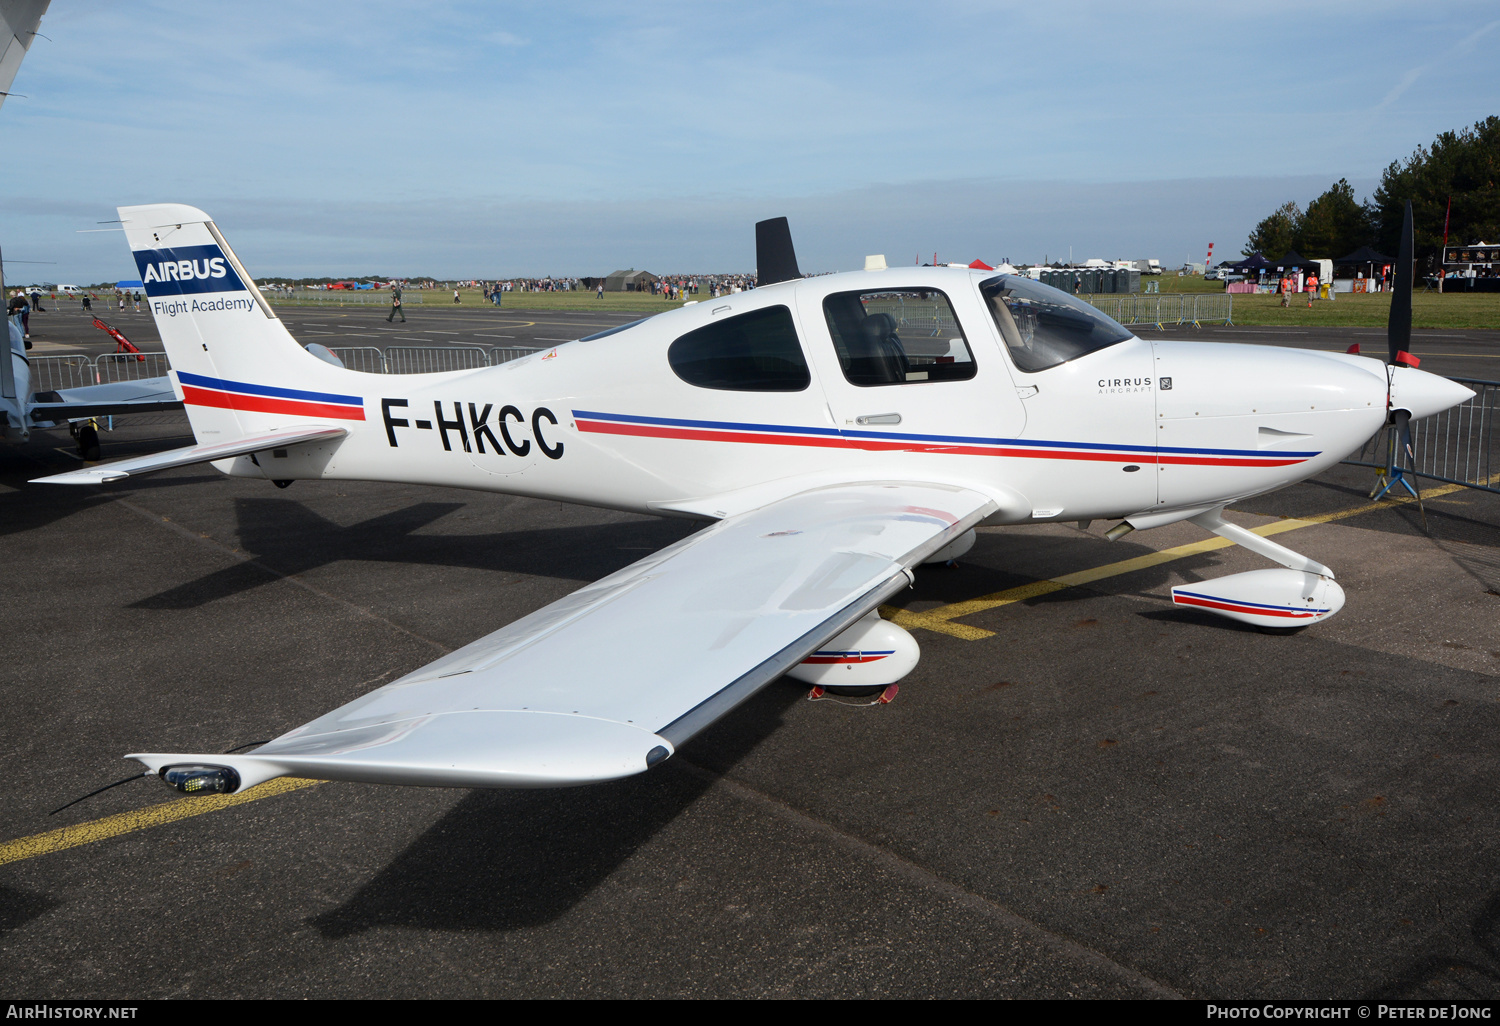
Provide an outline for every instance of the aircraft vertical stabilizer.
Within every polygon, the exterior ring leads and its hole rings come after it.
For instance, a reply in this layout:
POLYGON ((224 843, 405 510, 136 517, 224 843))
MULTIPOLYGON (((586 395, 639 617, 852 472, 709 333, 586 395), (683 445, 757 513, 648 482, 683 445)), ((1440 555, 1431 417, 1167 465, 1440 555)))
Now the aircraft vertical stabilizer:
POLYGON ((222 441, 313 419, 364 420, 363 402, 351 380, 353 373, 310 355, 286 330, 214 223, 200 209, 178 204, 119 207, 119 215, 193 429, 200 442, 222 441))

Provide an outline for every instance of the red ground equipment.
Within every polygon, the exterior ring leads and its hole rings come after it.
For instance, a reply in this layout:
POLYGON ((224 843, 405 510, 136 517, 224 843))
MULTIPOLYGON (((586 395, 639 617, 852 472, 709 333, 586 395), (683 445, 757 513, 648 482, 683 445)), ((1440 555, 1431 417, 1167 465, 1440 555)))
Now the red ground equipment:
MULTIPOLYGON (((136 346, 119 330, 96 317, 92 320, 93 326, 106 332, 116 343, 116 353, 133 353, 140 354, 141 350, 136 346)), ((138 361, 144 362, 144 356, 138 356, 138 361)))

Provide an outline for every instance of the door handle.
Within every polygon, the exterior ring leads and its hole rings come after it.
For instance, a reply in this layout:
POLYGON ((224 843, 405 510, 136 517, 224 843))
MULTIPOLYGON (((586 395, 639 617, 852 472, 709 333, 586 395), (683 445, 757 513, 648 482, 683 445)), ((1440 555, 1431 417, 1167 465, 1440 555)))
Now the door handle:
POLYGON ((855 422, 859 425, 894 425, 902 423, 902 419, 900 413, 887 413, 883 414, 858 416, 855 422))

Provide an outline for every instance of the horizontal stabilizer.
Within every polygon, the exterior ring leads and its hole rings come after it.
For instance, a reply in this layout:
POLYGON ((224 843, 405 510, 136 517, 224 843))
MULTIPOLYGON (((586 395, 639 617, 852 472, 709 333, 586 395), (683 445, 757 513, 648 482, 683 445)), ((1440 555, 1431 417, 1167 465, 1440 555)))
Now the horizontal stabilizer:
POLYGON ((345 428, 322 426, 297 426, 231 441, 196 445, 36 479, 31 483, 78 484, 99 484, 168 469, 251 454, 308 442, 327 442, 342 439, 347 433, 345 428))
POLYGON ((182 403, 177 397, 167 376, 112 382, 36 393, 30 409, 33 421, 38 423, 137 413, 162 412, 181 409, 182 403))

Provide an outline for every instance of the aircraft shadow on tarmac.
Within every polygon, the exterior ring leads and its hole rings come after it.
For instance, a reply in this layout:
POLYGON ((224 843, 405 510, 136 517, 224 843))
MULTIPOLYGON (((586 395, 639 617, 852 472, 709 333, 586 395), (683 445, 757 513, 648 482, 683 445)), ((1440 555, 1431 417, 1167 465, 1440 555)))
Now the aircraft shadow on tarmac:
POLYGON ((1492 1000, 1500 982, 1500 895, 1492 895, 1471 922, 1466 944, 1462 933, 1447 934, 1433 945, 1437 950, 1415 962, 1370 996, 1374 1000, 1492 1000))
POLYGON ((275 579, 265 568, 290 577, 344 559, 458 567, 573 580, 595 580, 698 529, 700 525, 682 520, 657 519, 474 535, 414 533, 465 506, 459 502, 422 502, 343 528, 291 499, 240 499, 236 501, 240 548, 255 557, 257 563, 240 563, 136 602, 136 608, 169 609, 192 608, 262 586, 275 579))
POLYGON ((12 887, 0 886, 0 936, 27 923, 48 911, 60 903, 57 899, 12 887))
MULTIPOLYGON (((22 533, 44 527, 77 513, 105 505, 126 493, 122 489, 105 486, 101 488, 72 486, 32 485, 22 478, 5 482, 14 485, 14 491, 0 493, 0 536, 22 533)), ((159 487, 199 484, 217 480, 228 480, 221 475, 214 474, 132 481, 129 488, 133 491, 159 487)), ((29 468, 28 477, 39 476, 35 468, 29 468)))
MULTIPOLYGON (((610 876, 661 829, 692 805, 711 785, 711 777, 670 761, 652 773, 609 784, 558 790, 472 791, 342 905, 309 920, 326 938, 337 939, 382 926, 436 930, 513 930, 543 925, 566 913, 610 876)), ((734 765, 779 726, 785 710, 803 697, 805 686, 781 682, 768 687, 686 747, 678 758, 691 758, 694 751, 712 752, 712 761, 719 773, 734 765)))
MULTIPOLYGON (((904 608, 929 602, 954 603, 1035 582, 1039 576, 1008 569, 1005 565, 1018 544, 1016 536, 982 535, 969 555, 961 559, 957 567, 927 566, 920 568, 913 587, 896 595, 890 604, 904 608)), ((1076 539, 1042 536, 1026 539, 1023 557, 1029 566, 1049 566, 1041 575, 1064 573, 1090 565, 1090 546, 1094 546, 1092 560, 1103 564, 1152 554, 1153 548, 1128 541, 1110 542, 1080 533, 1076 539)), ((1134 571, 1129 575, 1130 590, 1121 593, 1160 602, 1160 596, 1148 593, 1184 576, 1193 581, 1222 575, 1219 558, 1210 553, 1178 559, 1169 566, 1149 567, 1134 571)), ((1096 597, 1103 590, 1083 584, 1020 600, 1016 605, 1027 608, 1082 601, 1096 597)))

